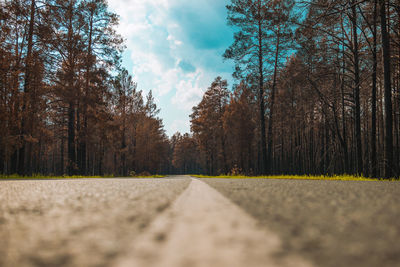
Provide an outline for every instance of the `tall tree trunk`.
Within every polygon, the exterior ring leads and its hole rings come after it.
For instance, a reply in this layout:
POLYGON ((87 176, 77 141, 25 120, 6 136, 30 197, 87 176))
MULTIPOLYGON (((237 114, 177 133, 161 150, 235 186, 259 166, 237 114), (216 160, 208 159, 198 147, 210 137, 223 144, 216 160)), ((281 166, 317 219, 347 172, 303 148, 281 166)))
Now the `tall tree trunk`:
POLYGON ((127 172, 126 155, 126 151, 125 151, 127 146, 126 143, 126 110, 125 103, 126 97, 124 94, 123 110, 122 117, 123 115, 122 131, 121 150, 121 156, 122 170, 119 170, 118 173, 120 173, 125 177, 127 176, 127 172))
POLYGON ((75 142, 75 106, 73 101, 70 101, 68 108, 68 175, 71 175, 70 176, 75 174, 76 164, 75 142))
MULTIPOLYGON (((398 115, 397 116, 397 123, 395 127, 397 128, 396 144, 397 144, 396 158, 396 162, 394 163, 396 168, 396 176, 400 176, 400 124, 400 45, 398 42, 398 58, 399 58, 397 66, 397 108, 396 110, 398 115)), ((397 9, 398 15, 398 36, 400 37, 400 6, 399 4, 397 9)), ((397 40, 400 41, 400 38, 397 40)))
POLYGON ((376 93, 377 89, 377 35, 377 0, 374 0, 373 31, 373 48, 372 52, 373 62, 372 85, 372 97, 371 102, 372 100, 371 129, 371 177, 377 177, 377 162, 376 131, 376 113, 377 107, 376 105, 377 97, 376 93))
MULTIPOLYGON (((350 170, 349 165, 349 158, 347 140, 346 120, 345 103, 344 84, 344 76, 345 72, 344 65, 343 66, 343 75, 341 83, 341 99, 342 111, 341 109, 342 117, 342 128, 343 144, 342 144, 344 156, 344 172, 348 175, 350 170)), ((343 52, 343 56, 344 58, 344 54, 343 52)))
POLYGON ((80 144, 81 158, 81 172, 86 175, 87 163, 87 143, 88 125, 87 110, 88 100, 87 98, 89 93, 90 87, 90 74, 92 63, 92 46, 93 24, 93 20, 94 12, 95 11, 91 10, 89 25, 89 30, 88 47, 86 63, 86 76, 84 96, 83 103, 83 123, 82 136, 80 144))
POLYGON ((69 96, 68 115, 68 140, 67 138, 68 146, 68 175, 74 175, 77 166, 76 155, 76 145, 75 134, 76 126, 75 101, 76 95, 75 90, 74 79, 75 63, 73 55, 74 51, 73 44, 73 23, 72 25, 73 17, 73 1, 70 1, 67 15, 69 16, 68 35, 67 46, 68 44, 68 59, 67 82, 67 87, 69 96))
MULTIPOLYGON (((33 32, 35 16, 35 0, 32 0, 30 10, 30 18, 28 34, 27 55, 26 54, 25 70, 24 93, 23 97, 21 123, 21 140, 22 144, 19 150, 18 174, 22 175, 26 175, 25 161, 26 151, 26 143, 25 138, 27 134, 32 134, 27 132, 27 128, 26 124, 27 124, 26 118, 28 114, 27 109, 29 105, 29 97, 31 82, 31 71, 33 39, 33 32)), ((29 158, 32 155, 28 155, 29 158)))
POLYGON ((324 174, 330 174, 330 160, 329 153, 330 148, 329 129, 329 120, 327 119, 326 118, 324 126, 325 128, 325 164, 324 174))
POLYGON ((259 21, 258 30, 259 52, 258 50, 259 64, 259 97, 260 113, 260 117, 261 151, 261 170, 262 174, 267 174, 267 155, 266 140, 265 117, 264 89, 263 56, 262 42, 263 36, 263 31, 261 21, 259 21))
MULTIPOLYGON (((121 156, 122 170, 119 170, 119 174, 120 172, 124 178, 125 177, 127 176, 127 172, 126 155, 126 144, 125 129, 123 129, 122 137, 121 150, 121 156)), ((124 128, 126 127, 124 126, 123 126, 124 128)))
MULTIPOLYGON (((221 119, 218 122, 219 122, 220 136, 221 147, 222 161, 222 169, 223 173, 227 173, 231 171, 230 170, 227 163, 226 146, 225 134, 224 131, 223 124, 223 120, 221 119)), ((224 113, 224 109, 222 101, 222 99, 219 99, 219 110, 220 116, 222 119, 222 117, 224 113)), ((222 88, 222 85, 219 86, 222 88)), ((241 167, 243 168, 243 164, 241 167)))
POLYGON ((273 166, 272 150, 273 144, 273 121, 274 109, 275 95, 277 79, 277 72, 279 55, 280 39, 280 26, 278 26, 278 30, 276 44, 275 56, 274 65, 273 81, 271 90, 270 103, 268 126, 268 133, 267 137, 268 143, 268 151, 267 158, 268 174, 272 174, 273 170, 272 166, 273 166))
POLYGON ((353 45, 354 67, 354 89, 355 111, 355 129, 356 149, 356 153, 357 175, 363 175, 363 169, 362 146, 361 134, 360 101, 360 88, 359 51, 358 44, 357 21, 357 9, 356 11, 357 5, 355 1, 356 0, 352 0, 352 17, 353 39, 353 45))
POLYGON ((391 73, 390 42, 390 38, 387 30, 386 13, 386 9, 385 0, 380 0, 381 33, 382 44, 383 58, 384 80, 384 85, 385 127, 385 143, 384 154, 385 158, 384 173, 384 178, 392 178, 394 166, 393 161, 393 125, 392 102, 391 73))
MULTIPOLYGON (((228 173, 230 171, 227 163, 226 148, 226 144, 223 129, 221 132, 220 143, 221 141, 221 145, 222 163, 223 173, 228 173)), ((242 164, 241 168, 243 166, 242 164)))
MULTIPOLYGON (((347 138, 346 120, 345 103, 345 91, 344 93, 345 85, 346 63, 345 46, 344 41, 345 43, 345 35, 344 30, 342 25, 341 29, 342 29, 342 59, 341 82, 340 86, 341 96, 341 103, 342 135, 342 146, 344 157, 343 162, 344 160, 343 168, 344 166, 344 171, 345 175, 350 173, 349 160, 349 156, 347 138)), ((343 26, 343 24, 343 19, 341 16, 341 22, 343 26)))
POLYGON ((81 119, 82 115, 82 106, 81 102, 82 100, 82 96, 80 95, 77 100, 76 107, 76 133, 77 139, 79 142, 78 144, 77 142, 76 152, 77 170, 77 174, 82 174, 81 170, 82 168, 82 162, 81 143, 81 139, 83 138, 82 133, 81 127, 82 127, 81 119))
MULTIPOLYGON (((65 152, 64 154, 65 144, 64 133, 62 130, 61 137, 60 154, 60 175, 64 175, 65 166, 64 165, 64 160, 65 162, 64 156, 65 152)), ((64 124, 64 117, 63 119, 63 126, 64 124)))

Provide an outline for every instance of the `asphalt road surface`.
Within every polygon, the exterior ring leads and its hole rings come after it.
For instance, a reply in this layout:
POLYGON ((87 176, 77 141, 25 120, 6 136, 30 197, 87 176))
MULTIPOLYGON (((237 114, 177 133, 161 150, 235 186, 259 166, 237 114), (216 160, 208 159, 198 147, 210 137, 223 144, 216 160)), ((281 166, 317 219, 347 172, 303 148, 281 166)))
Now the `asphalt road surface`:
POLYGON ((364 182, 243 179, 194 179, 183 175, 159 179, 111 179, 12 181, 0 181, 0 266, 133 266, 148 267, 155 266, 170 267, 296 266, 400 266, 400 182, 364 182))
POLYGON ((283 253, 296 253, 309 260, 316 266, 389 266, 400 266, 400 182, 380 182, 293 180, 242 179, 238 180, 218 179, 207 179, 206 182, 217 189, 248 213, 258 220, 263 227, 267 227, 279 235, 283 244, 283 253))
POLYGON ((130 242, 159 214, 186 188, 190 181, 189 179, 94 179, 76 180, 7 181, 0 181, 0 266, 112 266, 113 261, 122 253, 130 242))

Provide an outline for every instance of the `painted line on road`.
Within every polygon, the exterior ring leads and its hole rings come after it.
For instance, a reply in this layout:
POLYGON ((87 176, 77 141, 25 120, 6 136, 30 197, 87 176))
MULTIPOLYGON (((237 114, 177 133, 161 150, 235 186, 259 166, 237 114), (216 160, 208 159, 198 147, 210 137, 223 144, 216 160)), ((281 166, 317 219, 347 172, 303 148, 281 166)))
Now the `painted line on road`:
POLYGON ((277 235, 267 229, 259 227, 256 221, 228 199, 202 181, 191 178, 192 180, 187 189, 173 202, 171 206, 156 218, 143 233, 133 240, 131 246, 127 249, 127 253, 117 260, 116 266, 123 267, 133 266, 148 267, 158 266, 167 267, 234 267, 289 266, 304 267, 313 265, 297 255, 287 256, 282 256, 281 241, 277 235))

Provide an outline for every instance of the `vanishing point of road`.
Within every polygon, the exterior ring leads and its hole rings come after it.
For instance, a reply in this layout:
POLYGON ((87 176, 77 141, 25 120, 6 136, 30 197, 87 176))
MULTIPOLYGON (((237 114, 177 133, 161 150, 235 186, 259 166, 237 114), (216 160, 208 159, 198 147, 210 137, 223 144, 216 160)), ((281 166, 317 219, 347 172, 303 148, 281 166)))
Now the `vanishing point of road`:
POLYGON ((22 180, 0 180, 0 266, 85 266, 192 267, 314 266, 400 266, 400 182, 288 180, 254 179, 197 179, 186 176, 172 176, 159 179, 124 179, 22 180))

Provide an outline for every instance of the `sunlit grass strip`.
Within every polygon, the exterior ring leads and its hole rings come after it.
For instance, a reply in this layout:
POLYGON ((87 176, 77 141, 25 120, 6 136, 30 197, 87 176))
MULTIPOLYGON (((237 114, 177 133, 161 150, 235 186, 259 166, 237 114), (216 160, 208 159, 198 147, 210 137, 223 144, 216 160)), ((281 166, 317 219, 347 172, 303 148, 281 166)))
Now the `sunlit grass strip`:
MULTIPOLYGON (((239 175, 235 176, 225 175, 216 176, 196 175, 191 175, 192 177, 201 178, 218 178, 241 179, 282 179, 305 180, 322 180, 345 181, 382 181, 382 180, 370 178, 347 175, 322 176, 324 175, 318 176, 296 175, 283 175, 261 176, 247 176, 239 175)), ((395 179, 390 179, 391 181, 395 181, 395 179)))
POLYGON ((17 174, 13 174, 11 175, 0 175, 0 179, 19 179, 23 180, 30 179, 89 179, 98 178, 96 179, 103 178, 109 178, 107 179, 114 178, 163 178, 166 176, 160 175, 143 176, 125 177, 116 177, 112 175, 100 176, 81 176, 77 175, 73 176, 55 176, 39 175, 25 176, 21 176, 17 174))
POLYGON ((77 176, 79 175, 71 176, 56 176, 42 175, 22 176, 21 176, 17 174, 13 174, 11 175, 0 175, 0 179, 73 179, 92 178, 115 178, 112 176, 77 176))
POLYGON ((138 176, 128 177, 131 178, 164 178, 167 176, 163 175, 151 175, 149 176, 138 176))

